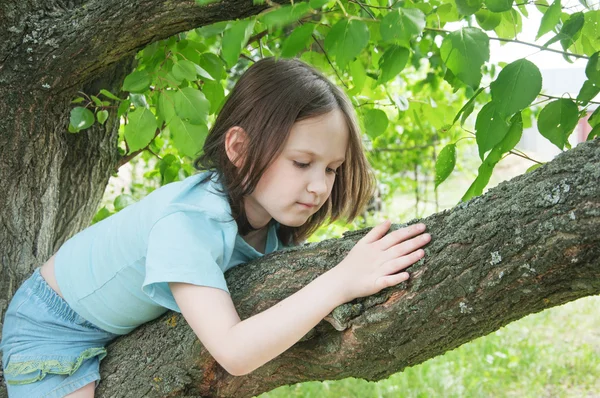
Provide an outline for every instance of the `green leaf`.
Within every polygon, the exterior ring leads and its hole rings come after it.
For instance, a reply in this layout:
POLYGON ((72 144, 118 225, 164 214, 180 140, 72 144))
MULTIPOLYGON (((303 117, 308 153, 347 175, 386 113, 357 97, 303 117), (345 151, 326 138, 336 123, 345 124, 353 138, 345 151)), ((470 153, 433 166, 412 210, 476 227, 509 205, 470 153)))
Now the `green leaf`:
POLYGON ((576 48, 582 48, 584 53, 589 56, 600 50, 600 11, 588 11, 584 15, 584 25, 579 38, 576 43, 576 48))
POLYGON ((364 113, 363 122, 366 131, 369 136, 373 139, 385 132, 388 126, 389 121, 386 113, 379 109, 370 109, 364 113))
POLYGON ((369 41, 369 31, 367 26, 364 22, 357 20, 351 20, 343 19, 334 25, 327 35, 324 42, 325 50, 330 53, 335 57, 338 64, 343 68, 359 54, 365 48, 369 41))
POLYGON ((131 105, 131 101, 129 100, 125 100, 119 105, 118 109, 117 114, 119 118, 129 111, 131 105))
POLYGON ((193 62, 186 60, 181 60, 173 65, 171 73, 179 80, 183 80, 185 79, 191 82, 195 81, 197 76, 195 64, 193 62))
POLYGON ((594 139, 596 137, 600 137, 600 126, 597 126, 593 128, 588 135, 586 141, 590 141, 594 139))
POLYGON ((451 173, 454 170, 456 162, 456 145, 453 143, 445 146, 440 152, 437 158, 435 166, 435 188, 437 188, 451 173))
POLYGON ((485 105, 480 111, 476 120, 476 140, 478 145, 479 155, 482 160, 486 152, 491 149, 503 139, 507 133, 510 126, 503 115, 496 109, 496 104, 492 101, 485 105))
POLYGON ((227 27, 228 21, 221 21, 205 26, 196 29, 197 34, 203 37, 208 38, 222 33, 227 27))
POLYGON ((134 152, 147 146, 151 142, 155 135, 157 127, 157 122, 155 117, 149 109, 145 108, 136 108, 134 111, 129 113, 128 122, 125 126, 125 137, 130 153, 134 152))
POLYGON ((311 38, 311 36, 314 30, 314 24, 308 23, 297 27, 293 31, 293 32, 283 41, 281 55, 284 58, 290 58, 295 56, 301 51, 306 48, 311 38))
POLYGON ((521 113, 517 113, 511 119, 508 131, 502 140, 496 145, 492 149, 478 169, 478 174, 476 178, 462 198, 461 201, 465 201, 475 196, 479 196, 483 193, 483 189, 487 186, 493 170, 496 164, 501 160, 503 155, 513 149, 520 140, 523 132, 523 123, 521 113))
POLYGON ((270 29, 275 27, 288 25, 297 21, 310 11, 310 4, 303 2, 292 5, 285 5, 275 8, 268 12, 260 16, 259 20, 265 24, 270 29))
POLYGON ((555 26, 559 23, 561 14, 561 0, 555 0, 553 4, 547 9, 542 18, 540 26, 538 32, 536 36, 536 41, 545 34, 553 30, 555 26))
POLYGON ((398 41, 401 44, 409 44, 410 39, 422 33, 425 26, 425 15, 421 10, 414 8, 398 8, 391 11, 381 20, 380 31, 383 40, 390 42, 398 41))
POLYGON ((103 105, 102 101, 97 97, 93 95, 90 95, 90 96, 94 103, 97 107, 102 107, 103 105))
POLYGON ((351 63, 349 67, 350 76, 352 77, 352 81, 354 85, 354 89, 358 92, 362 90, 367 77, 365 69, 361 59, 357 59, 351 63))
POLYGON ((575 41, 579 36, 579 34, 583 27, 585 19, 583 12, 578 12, 571 15, 565 22, 557 35, 545 43, 543 46, 546 47, 555 42, 560 41, 562 47, 566 51, 575 41))
POLYGON ((70 124, 76 132, 82 130, 86 129, 93 125, 95 118, 93 113, 89 109, 81 107, 76 107, 71 110, 70 115, 70 124))
POLYGON ((572 100, 566 99, 560 99, 549 103, 543 108, 538 117, 537 124, 538 129, 541 135, 545 137, 560 149, 563 150, 568 143, 568 138, 576 126, 578 121, 578 107, 572 100))
POLYGON ((590 116, 588 119, 588 123, 591 127, 595 127, 599 125, 600 125, 600 107, 598 107, 590 116))
POLYGON ((196 125, 182 120, 178 118, 174 118, 169 127, 171 133, 173 138, 173 143, 180 153, 193 159, 202 149, 206 137, 208 133, 208 129, 206 125, 196 125))
POLYGON ((108 118, 108 116, 109 114, 107 110, 101 110, 96 113, 96 117, 99 124, 103 125, 106 121, 108 118))
POLYGON ((215 81, 205 82, 202 88, 202 90, 210 104, 209 114, 217 114, 224 100, 225 96, 224 89, 221 83, 215 81))
POLYGON ((194 63, 194 67, 197 75, 199 75, 203 80, 204 81, 213 81, 215 80, 208 72, 198 65, 194 63))
POLYGON ((477 28, 471 28, 467 27, 460 30, 449 33, 444 39, 440 50, 440 54, 445 64, 452 72, 457 77, 466 84, 475 89, 479 86, 482 76, 481 71, 481 67, 485 62, 489 60, 489 37, 484 32, 477 28))
POLYGON ((501 14, 491 12, 488 10, 482 9, 475 13, 476 20, 478 24, 482 29, 487 31, 494 30, 501 23, 502 19, 501 14))
POLYGON ((533 165, 527 169, 525 173, 528 173, 533 171, 542 166, 544 164, 541 164, 537 163, 533 165))
POLYGON ((514 39, 522 30, 522 19, 520 13, 513 9, 505 12, 500 13, 502 19, 500 23, 494 30, 498 36, 503 38, 510 39, 514 39))
POLYGON ((329 0, 310 0, 309 3, 310 7, 316 10, 320 10, 323 6, 329 2, 329 0))
POLYGON ((496 108, 498 113, 505 116, 511 115, 529 106, 540 93, 542 85, 542 77, 540 72, 536 65, 525 59, 520 59, 507 65, 500 73, 495 81, 490 84, 492 99, 496 104, 496 108))
POLYGON ((245 46, 249 38, 253 31, 255 20, 254 18, 246 20, 239 20, 232 23, 231 27, 224 32, 222 43, 222 55, 230 69, 232 67, 237 63, 240 53, 245 46))
POLYGON ((588 79, 593 83, 598 86, 600 86, 600 71, 599 52, 595 52, 590 58, 586 66, 585 73, 588 79))
POLYGON ((109 91, 105 89, 101 89, 100 92, 100 94, 102 94, 108 98, 111 99, 119 101, 123 101, 122 99, 113 94, 109 91))
POLYGON ((112 214, 106 207, 103 207, 95 214, 91 222, 92 225, 108 217, 112 214))
POLYGON ((212 76, 214 80, 218 81, 222 79, 225 75, 225 71, 223 63, 219 57, 212 53, 203 53, 200 58, 199 65, 205 70, 212 76))
POLYGON ((471 15, 475 13, 480 9, 483 4, 483 0, 455 0, 456 6, 460 14, 466 16, 471 15))
POLYGON ((82 97, 76 97, 75 99, 70 102, 73 104, 77 104, 83 102, 85 99, 82 97))
POLYGON ((156 115, 159 121, 164 121, 165 125, 169 125, 172 119, 176 116, 175 107, 175 92, 168 90, 163 90, 159 95, 158 99, 157 110, 156 115))
POLYGON ((381 73, 379 77, 378 83, 384 83, 396 77, 405 67, 409 57, 410 52, 407 48, 395 45, 391 45, 384 53, 379 62, 381 73))
POLYGON ((470 108, 470 114, 473 110, 473 103, 476 98, 484 89, 483 87, 477 90, 469 100, 459 111, 456 115, 452 123, 453 124, 455 124, 463 112, 470 108))
POLYGON ((114 207, 117 212, 120 211, 126 207, 137 202, 131 195, 127 194, 122 194, 118 196, 117 196, 114 201, 114 207))
POLYGON ((589 80, 586 80, 583 85, 577 97, 577 101, 581 103, 581 105, 586 105, 594 98, 600 93, 600 87, 597 86, 589 80))
POLYGON ((200 91, 191 87, 186 87, 177 91, 174 96, 175 113, 181 118, 188 121, 193 124, 207 124, 207 120, 210 107, 210 104, 207 100, 204 94, 200 91))
POLYGON ((507 11, 511 10, 513 2, 513 0, 484 0, 484 2, 486 6, 490 11, 498 13, 507 11))
POLYGON ((125 78, 123 85, 123 90, 134 93, 143 93, 149 88, 151 81, 150 75, 145 71, 134 71, 125 78))

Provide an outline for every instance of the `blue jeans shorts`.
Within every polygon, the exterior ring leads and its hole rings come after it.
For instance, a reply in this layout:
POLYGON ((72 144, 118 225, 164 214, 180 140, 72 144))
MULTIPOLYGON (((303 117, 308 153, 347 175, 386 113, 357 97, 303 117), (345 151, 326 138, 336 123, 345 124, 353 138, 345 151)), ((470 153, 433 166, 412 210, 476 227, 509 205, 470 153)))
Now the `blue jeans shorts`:
POLYGON ((88 384, 95 381, 96 387, 100 379, 99 367, 101 361, 107 354, 105 346, 119 335, 100 329, 77 314, 42 278, 39 267, 19 288, 13 297, 5 314, 0 345, 5 380, 10 398, 31 397, 63 397, 88 384))

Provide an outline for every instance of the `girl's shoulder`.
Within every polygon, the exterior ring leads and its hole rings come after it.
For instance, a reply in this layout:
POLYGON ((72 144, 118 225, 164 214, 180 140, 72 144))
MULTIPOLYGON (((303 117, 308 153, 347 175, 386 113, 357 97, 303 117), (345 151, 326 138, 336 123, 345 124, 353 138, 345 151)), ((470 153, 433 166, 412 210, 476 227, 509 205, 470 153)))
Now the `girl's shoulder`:
POLYGON ((202 213, 210 218, 223 221, 227 220, 231 220, 231 210, 226 193, 225 193, 216 173, 206 171, 191 176, 182 181, 170 184, 166 186, 173 185, 170 197, 164 209, 163 216, 176 212, 197 213, 202 213))

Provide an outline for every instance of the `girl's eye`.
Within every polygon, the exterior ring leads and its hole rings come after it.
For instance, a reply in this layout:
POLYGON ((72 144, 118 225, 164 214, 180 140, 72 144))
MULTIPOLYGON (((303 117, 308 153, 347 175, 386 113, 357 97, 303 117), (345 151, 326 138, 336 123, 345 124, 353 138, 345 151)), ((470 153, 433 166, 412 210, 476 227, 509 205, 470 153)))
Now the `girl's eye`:
POLYGON ((332 168, 328 168, 326 169, 327 173, 332 174, 336 174, 337 176, 337 170, 331 169, 332 168))
POLYGON ((307 163, 303 163, 295 161, 293 161, 294 165, 297 167, 301 168, 305 168, 309 166, 311 164, 307 163))

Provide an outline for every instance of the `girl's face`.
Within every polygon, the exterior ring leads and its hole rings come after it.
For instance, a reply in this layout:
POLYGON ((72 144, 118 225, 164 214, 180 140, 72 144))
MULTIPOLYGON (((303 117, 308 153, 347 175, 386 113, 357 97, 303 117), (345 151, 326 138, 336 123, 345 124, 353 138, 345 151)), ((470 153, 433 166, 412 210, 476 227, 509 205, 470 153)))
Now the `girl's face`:
POLYGON ((281 153, 267 169, 259 181, 253 193, 246 197, 244 204, 247 217, 253 228, 262 228, 273 218, 283 225, 294 227, 303 225, 311 215, 318 211, 330 195, 336 176, 335 171, 344 162, 348 144, 349 134, 348 127, 342 111, 335 110, 323 115, 295 123, 281 153))

